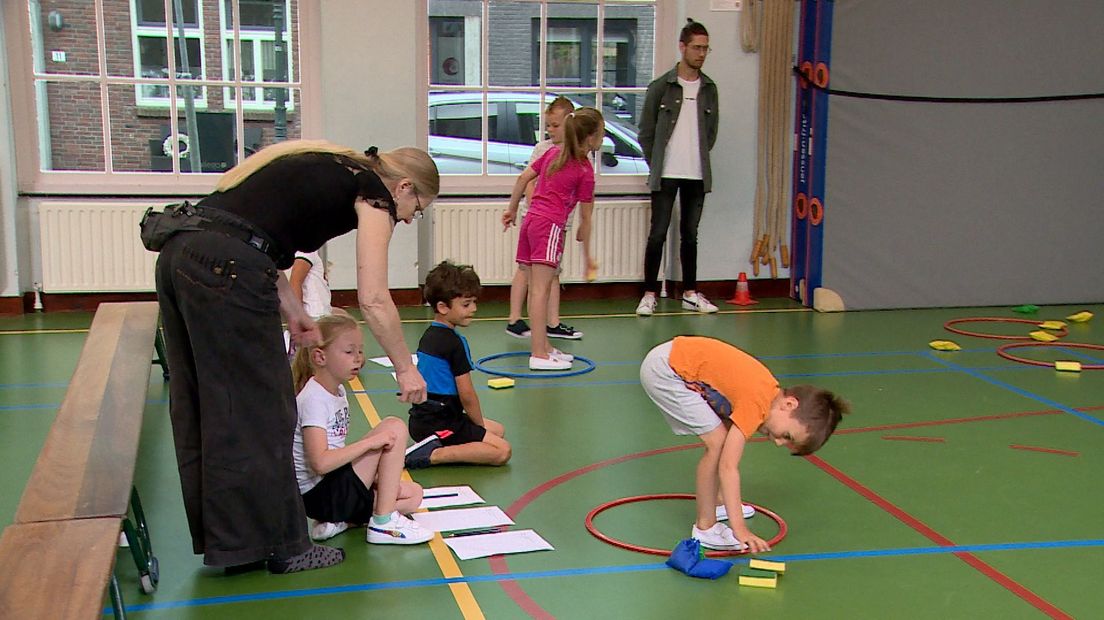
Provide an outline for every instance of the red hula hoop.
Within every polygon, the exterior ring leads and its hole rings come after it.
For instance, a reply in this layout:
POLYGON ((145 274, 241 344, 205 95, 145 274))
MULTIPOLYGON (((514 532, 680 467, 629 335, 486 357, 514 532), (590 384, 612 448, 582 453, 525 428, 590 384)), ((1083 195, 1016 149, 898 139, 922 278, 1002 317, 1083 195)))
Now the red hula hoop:
MULTIPOLYGON (((1029 324, 1039 327, 1044 322, 1027 319, 996 317, 974 317, 972 318, 962 318, 949 320, 944 324, 944 328, 948 331, 957 334, 982 338, 1006 340, 1032 340, 1031 336, 1018 336, 989 334, 974 332, 952 327, 952 325, 967 322, 996 322, 1029 324)), ((1047 330, 1059 338, 1068 335, 1068 330, 1064 327, 1059 330, 1047 330)))
MULTIPOLYGON (((661 556, 667 556, 671 555, 671 550, 648 547, 632 544, 613 538, 602 533, 594 526, 593 521, 597 515, 611 508, 624 504, 655 500, 682 499, 696 499, 695 495, 686 493, 669 493, 667 494, 651 494, 626 497, 601 504, 589 512, 585 520, 585 525, 588 532, 598 539, 611 545, 631 551, 661 556)), ((776 536, 767 541, 772 548, 787 536, 788 528, 786 522, 778 515, 770 510, 753 503, 745 502, 755 508, 757 512, 770 518, 778 525, 779 531, 776 536)), ((748 554, 748 550, 736 551, 713 550, 704 552, 707 557, 726 557, 748 554)))
MULTIPOLYGON (((1019 357, 1006 352, 1015 348, 1036 347, 1054 347, 1075 348, 1095 350, 1104 350, 1104 346, 1100 345, 1076 343, 1051 343, 1037 342, 1035 343, 1012 343, 1000 346, 996 351, 999 356, 1008 360, 1035 366, 1050 367, 1054 367, 1054 362, 1047 362, 1019 357)), ((1081 364, 1081 370, 1100 370, 1104 369, 1104 364, 1081 364)))

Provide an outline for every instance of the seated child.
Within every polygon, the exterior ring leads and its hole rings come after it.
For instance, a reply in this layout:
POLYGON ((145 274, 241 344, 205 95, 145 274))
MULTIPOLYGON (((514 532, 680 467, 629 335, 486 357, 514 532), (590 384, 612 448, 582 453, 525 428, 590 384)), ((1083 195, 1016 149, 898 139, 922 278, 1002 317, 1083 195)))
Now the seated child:
POLYGON ((411 469, 446 463, 467 463, 499 466, 506 463, 511 456, 511 447, 504 437, 503 425, 484 416, 471 377, 472 364, 467 341, 456 329, 469 325, 477 308, 476 298, 481 289, 478 276, 470 266, 458 266, 445 260, 427 274, 424 295, 434 311, 434 320, 420 340, 417 352, 419 369, 427 384, 428 400, 411 408, 409 421, 410 435, 416 442, 428 439, 406 457, 406 466, 411 469))
POLYGON ((297 479, 307 515, 316 521, 310 535, 317 540, 332 537, 353 524, 367 524, 367 542, 375 544, 417 544, 429 541, 435 535, 404 515, 416 511, 422 501, 422 488, 418 483, 402 481, 404 453, 408 436, 405 424, 398 418, 388 417, 363 437, 347 445, 349 407, 343 384, 357 375, 364 362, 362 333, 354 319, 342 315, 330 315, 317 320, 322 339, 318 344, 298 349, 292 369, 297 395, 298 418, 293 441, 293 455, 297 479))
POLYGON ((822 446, 834 431, 842 415, 850 411, 849 405, 831 392, 809 385, 781 388, 771 372, 752 356, 722 341, 698 336, 681 336, 655 347, 645 357, 640 370, 642 386, 659 408, 673 432, 682 435, 696 434, 706 446, 696 470, 696 520, 691 534, 704 547, 723 550, 750 548, 751 552, 770 551, 767 542, 753 534, 740 519, 733 521, 731 528, 717 521, 717 499, 721 497, 728 514, 741 514, 741 491, 739 463, 748 439, 758 430, 777 445, 796 455, 811 454, 822 446))

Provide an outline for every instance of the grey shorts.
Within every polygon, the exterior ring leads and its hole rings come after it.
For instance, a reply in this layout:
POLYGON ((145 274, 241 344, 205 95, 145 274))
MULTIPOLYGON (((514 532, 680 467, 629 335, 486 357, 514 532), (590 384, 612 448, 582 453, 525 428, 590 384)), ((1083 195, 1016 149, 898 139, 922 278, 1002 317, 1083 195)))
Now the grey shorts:
POLYGON ((672 342, 668 341, 653 348, 645 357, 640 370, 641 383, 645 391, 659 408, 672 431, 679 435, 703 435, 722 425, 722 420, 709 406, 701 395, 687 387, 683 379, 674 372, 669 363, 672 342))

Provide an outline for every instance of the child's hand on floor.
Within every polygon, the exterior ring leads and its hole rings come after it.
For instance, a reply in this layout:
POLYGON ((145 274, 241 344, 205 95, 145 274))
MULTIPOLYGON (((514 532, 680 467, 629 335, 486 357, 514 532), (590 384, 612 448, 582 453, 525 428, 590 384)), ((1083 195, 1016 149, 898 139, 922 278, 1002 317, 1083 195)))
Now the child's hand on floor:
POLYGON ((750 552, 755 553, 770 551, 770 547, 766 541, 750 532, 746 527, 733 528, 733 533, 737 539, 747 545, 750 552))

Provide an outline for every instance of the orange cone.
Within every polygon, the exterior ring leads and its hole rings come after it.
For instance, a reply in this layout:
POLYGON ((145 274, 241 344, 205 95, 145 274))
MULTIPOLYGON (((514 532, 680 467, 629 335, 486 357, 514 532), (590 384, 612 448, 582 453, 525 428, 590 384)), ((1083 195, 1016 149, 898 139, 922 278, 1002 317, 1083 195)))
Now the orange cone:
POLYGON ((749 292, 747 277, 745 272, 740 272, 738 278, 734 297, 725 303, 743 306, 757 304, 758 302, 752 299, 749 292))

